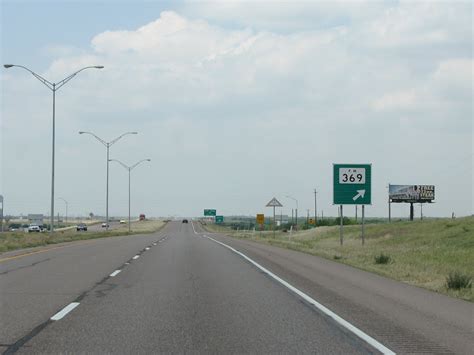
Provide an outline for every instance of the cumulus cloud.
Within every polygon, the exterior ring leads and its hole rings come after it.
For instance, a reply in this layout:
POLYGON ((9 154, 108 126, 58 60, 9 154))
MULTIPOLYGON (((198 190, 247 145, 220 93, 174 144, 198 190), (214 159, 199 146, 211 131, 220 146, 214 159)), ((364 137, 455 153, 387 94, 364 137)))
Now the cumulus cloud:
MULTIPOLYGON (((301 196, 302 205, 312 206, 311 192, 315 185, 321 189, 321 204, 331 208, 331 163, 339 161, 373 162, 377 177, 373 215, 383 215, 386 200, 384 187, 388 181, 403 183, 434 183, 440 186, 440 204, 433 207, 433 214, 447 214, 454 203, 467 215, 472 204, 466 198, 466 190, 472 191, 472 174, 461 179, 455 193, 442 193, 451 182, 456 169, 435 174, 442 158, 465 160, 465 155, 456 153, 472 148, 471 122, 465 119, 472 111, 472 37, 464 5, 404 3, 376 4, 372 2, 346 6, 308 3, 256 4, 228 2, 209 8, 207 4, 189 3, 179 12, 166 10, 155 20, 138 28, 118 29, 97 34, 85 52, 58 57, 44 75, 59 77, 84 65, 103 64, 106 68, 100 72, 87 72, 64 89, 57 101, 63 149, 59 151, 64 179, 72 179, 84 197, 89 189, 100 195, 99 177, 76 171, 67 156, 79 159, 87 154, 91 166, 101 172, 100 147, 77 137, 77 130, 91 130, 111 138, 125 130, 138 129, 141 136, 116 145, 116 153, 130 160, 152 154, 153 162, 140 184, 152 187, 152 198, 142 192, 144 207, 158 215, 170 210, 183 214, 200 214, 201 207, 219 203, 228 213, 257 213, 268 196, 289 194, 301 196), (429 131, 430 137, 420 145, 420 138, 429 131), (213 189, 220 198, 208 196, 208 189, 213 189), (226 22, 232 13, 237 21, 226 22), (313 25, 320 18, 324 26, 313 25), (193 196, 193 202, 186 201, 187 196, 193 196)), ((21 140, 19 124, 37 107, 36 116, 48 117, 47 96, 36 96, 34 84, 22 77, 21 85, 12 83, 21 73, 9 73, 3 80, 15 88, 4 94, 7 134, 21 140), (31 98, 28 108, 17 106, 25 86, 31 98)), ((14 159, 7 156, 4 164, 8 169, 16 166, 14 159)), ((83 198, 78 209, 94 203, 83 198)), ((7 187, 17 184, 12 178, 5 178, 7 187)), ((40 172, 40 179, 47 180, 47 172, 40 172)), ((113 185, 117 196, 121 191, 118 185, 113 185)), ((26 151, 23 156, 27 160, 32 151, 26 151)), ((36 145, 43 140, 32 137, 36 145)), ((115 213, 125 210, 117 207, 115 213)))

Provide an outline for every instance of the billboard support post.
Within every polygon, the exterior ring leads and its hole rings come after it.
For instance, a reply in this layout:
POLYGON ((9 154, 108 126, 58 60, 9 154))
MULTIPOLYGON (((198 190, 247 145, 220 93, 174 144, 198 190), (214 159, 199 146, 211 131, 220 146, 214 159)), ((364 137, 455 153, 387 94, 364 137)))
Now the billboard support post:
POLYGON ((340 244, 342 247, 343 243, 343 205, 340 205, 340 244))
POLYGON ((414 209, 413 202, 410 202, 410 221, 413 221, 414 219, 414 209))
POLYGON ((388 203, 388 208, 389 216, 388 214, 389 223, 391 223, 391 203, 390 198, 389 196, 388 203))
POLYGON ((390 182, 388 185, 388 222, 391 223, 391 206, 390 189, 390 182))
POLYGON ((365 220, 365 205, 362 205, 362 245, 366 244, 365 243, 365 232, 364 228, 365 220))

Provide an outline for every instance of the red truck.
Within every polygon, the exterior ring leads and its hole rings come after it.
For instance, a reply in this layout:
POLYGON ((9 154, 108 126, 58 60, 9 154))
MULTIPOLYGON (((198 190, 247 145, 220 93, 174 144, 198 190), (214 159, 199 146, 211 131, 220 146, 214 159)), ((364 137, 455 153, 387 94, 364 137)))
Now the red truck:
POLYGON ((139 219, 140 221, 144 221, 146 218, 145 219, 145 214, 140 214, 139 219))

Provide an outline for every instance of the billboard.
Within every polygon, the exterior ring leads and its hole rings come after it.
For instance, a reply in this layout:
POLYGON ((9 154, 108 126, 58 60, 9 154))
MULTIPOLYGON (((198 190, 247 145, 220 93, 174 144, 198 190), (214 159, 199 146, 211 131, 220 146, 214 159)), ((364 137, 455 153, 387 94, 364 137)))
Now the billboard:
POLYGON ((389 197, 392 202, 430 202, 435 199, 435 185, 389 185, 389 197))

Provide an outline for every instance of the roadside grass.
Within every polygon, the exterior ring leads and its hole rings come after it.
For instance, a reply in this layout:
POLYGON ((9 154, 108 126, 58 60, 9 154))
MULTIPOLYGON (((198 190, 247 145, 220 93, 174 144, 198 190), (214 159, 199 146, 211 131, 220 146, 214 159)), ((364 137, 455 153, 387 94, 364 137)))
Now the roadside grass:
POLYGON ((442 219, 370 225, 365 225, 365 246, 361 245, 361 231, 359 225, 344 226, 344 244, 340 247, 338 227, 324 227, 291 233, 277 232, 274 239, 272 232, 234 231, 221 226, 209 225, 204 226, 211 231, 222 232, 230 236, 295 250, 319 256, 404 282, 455 297, 474 302, 473 287, 448 287, 454 275, 462 275, 468 279, 474 278, 474 216, 455 219, 442 219), (378 264, 377 259, 383 261, 378 264))
POLYGON ((83 240, 130 235, 143 234, 156 232, 164 227, 166 223, 160 220, 148 220, 132 224, 132 232, 128 234, 128 226, 126 225, 114 230, 93 232, 78 232, 74 229, 62 230, 57 231, 51 236, 48 232, 42 233, 8 232, 0 233, 0 253, 3 252, 26 248, 41 246, 66 242, 83 240))

